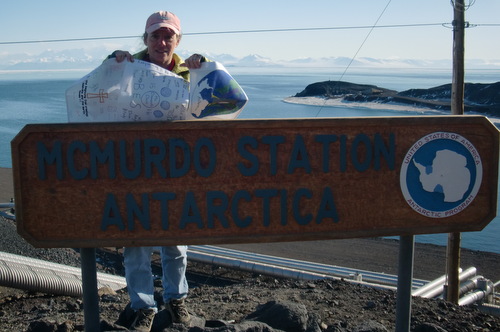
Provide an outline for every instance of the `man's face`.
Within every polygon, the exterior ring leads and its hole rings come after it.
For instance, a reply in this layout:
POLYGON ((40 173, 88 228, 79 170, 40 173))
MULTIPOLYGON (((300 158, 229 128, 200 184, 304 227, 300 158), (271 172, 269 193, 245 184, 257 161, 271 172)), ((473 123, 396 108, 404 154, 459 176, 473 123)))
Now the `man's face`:
POLYGON ((172 60, 173 54, 175 49, 178 45, 180 41, 179 35, 175 34, 172 30, 166 28, 162 28, 153 32, 147 36, 146 43, 151 62, 162 67, 167 68, 172 60))

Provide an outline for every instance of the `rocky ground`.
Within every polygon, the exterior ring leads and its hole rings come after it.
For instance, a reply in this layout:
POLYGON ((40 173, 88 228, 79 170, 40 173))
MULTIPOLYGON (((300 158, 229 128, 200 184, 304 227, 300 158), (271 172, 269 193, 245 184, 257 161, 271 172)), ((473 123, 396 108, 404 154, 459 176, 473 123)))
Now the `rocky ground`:
MULTIPOLYGON (((389 290, 376 289, 342 280, 301 281, 269 277, 190 261, 188 267, 188 279, 191 289, 187 302, 193 317, 193 326, 189 327, 171 324, 169 316, 165 310, 160 311, 155 322, 154 331, 306 331, 394 331, 396 318, 396 292, 389 290)), ((40 293, 0 287, 0 331, 84 331, 83 306, 81 298, 40 293)), ((457 306, 442 300, 417 298, 413 299, 412 308, 411 331, 500 331, 500 317, 482 313, 477 306, 457 306)), ((74 249, 35 249, 18 238, 12 222, 3 220, 0 224, 1 239, 0 250, 75 266, 79 266, 79 255, 74 249)), ((129 300, 126 291, 108 292, 100 292, 100 315, 102 331, 124 331, 131 318, 127 305, 129 300)), ((123 274, 120 251, 103 249, 97 250, 99 264, 97 269, 110 273, 123 274)), ((161 284, 158 280, 157 289, 158 300, 161 304, 161 284)), ((154 273, 161 274, 160 268, 155 267, 154 273)))

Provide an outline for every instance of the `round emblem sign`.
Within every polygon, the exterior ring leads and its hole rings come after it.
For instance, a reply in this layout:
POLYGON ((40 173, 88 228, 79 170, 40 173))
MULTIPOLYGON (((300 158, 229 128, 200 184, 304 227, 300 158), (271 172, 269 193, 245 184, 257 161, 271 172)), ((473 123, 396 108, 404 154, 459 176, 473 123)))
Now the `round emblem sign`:
POLYGON ((482 177, 482 163, 478 151, 468 140, 459 134, 447 132, 435 132, 421 138, 409 149, 402 163, 400 175, 400 186, 406 201, 416 212, 431 218, 445 218, 461 212, 474 200, 480 188, 482 177))

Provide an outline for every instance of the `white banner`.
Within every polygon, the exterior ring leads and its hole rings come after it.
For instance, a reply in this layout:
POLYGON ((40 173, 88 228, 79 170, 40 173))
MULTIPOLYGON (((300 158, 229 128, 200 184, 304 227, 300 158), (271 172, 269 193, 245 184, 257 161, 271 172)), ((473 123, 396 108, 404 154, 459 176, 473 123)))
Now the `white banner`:
POLYGON ((200 69, 191 70, 191 84, 179 76, 167 70, 148 62, 137 60, 133 62, 124 61, 119 63, 114 59, 108 59, 100 66, 68 88, 66 92, 67 109, 69 122, 116 122, 139 121, 165 121, 199 119, 235 119, 248 101, 247 95, 221 64, 214 62, 205 62, 200 69))

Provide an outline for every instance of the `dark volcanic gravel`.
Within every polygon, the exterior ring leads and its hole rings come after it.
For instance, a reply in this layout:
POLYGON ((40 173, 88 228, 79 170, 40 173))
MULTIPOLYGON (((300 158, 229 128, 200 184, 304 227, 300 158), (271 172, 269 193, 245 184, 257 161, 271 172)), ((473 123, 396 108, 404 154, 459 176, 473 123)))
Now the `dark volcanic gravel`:
MULTIPOLYGON (((192 328, 170 323, 170 318, 164 309, 160 311, 155 322, 154 331, 322 331, 394 331, 396 318, 396 295, 394 291, 371 288, 341 280, 301 281, 269 277, 190 261, 188 265, 188 278, 191 288, 187 302, 194 319, 192 328)), ((0 331, 84 331, 82 299, 0 287, 0 331)), ((411 331, 500 331, 500 317, 482 313, 476 305, 461 307, 442 300, 417 298, 413 298, 412 309, 411 331)), ((32 257, 79 267, 79 253, 72 249, 36 249, 18 237, 13 221, 0 220, 0 251, 32 257)), ((129 298, 125 290, 100 293, 100 314, 102 331, 127 331, 125 327, 130 320, 130 312, 126 310, 129 298)), ((97 250, 99 258, 108 263, 104 266, 98 265, 98 270, 123 275, 120 250, 104 248, 97 250)), ((158 301, 161 302, 161 284, 158 280, 157 289, 158 301)), ((162 273, 156 267, 154 273, 162 273)))

